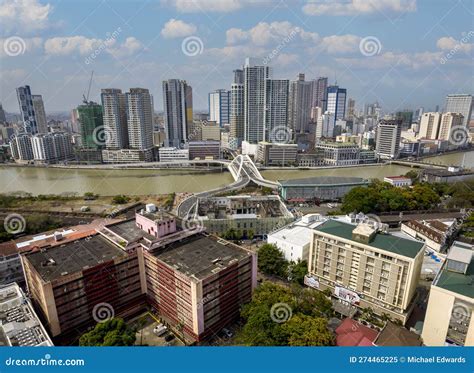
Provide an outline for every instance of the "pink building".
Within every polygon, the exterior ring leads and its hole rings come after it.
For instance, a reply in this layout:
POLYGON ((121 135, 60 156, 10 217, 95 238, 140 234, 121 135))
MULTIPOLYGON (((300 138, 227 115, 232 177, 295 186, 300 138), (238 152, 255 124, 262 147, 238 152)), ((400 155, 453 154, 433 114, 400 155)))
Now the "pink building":
POLYGON ((135 216, 136 226, 140 229, 157 238, 161 238, 169 234, 176 232, 176 221, 174 217, 170 215, 163 212, 148 212, 143 210, 139 212, 136 212, 135 216))

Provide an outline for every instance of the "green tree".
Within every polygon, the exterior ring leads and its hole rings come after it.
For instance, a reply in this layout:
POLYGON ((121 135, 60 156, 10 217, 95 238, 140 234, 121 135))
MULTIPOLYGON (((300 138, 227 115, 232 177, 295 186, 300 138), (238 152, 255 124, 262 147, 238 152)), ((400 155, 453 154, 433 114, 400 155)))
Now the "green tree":
POLYGON ((302 261, 298 260, 298 262, 290 262, 288 266, 288 276, 291 280, 291 281, 299 284, 302 285, 304 284, 304 278, 305 276, 308 272, 308 266, 307 261, 302 261))
POLYGON ((124 195, 117 195, 113 197, 112 202, 114 204, 125 204, 129 202, 130 200, 130 198, 128 196, 124 195))
POLYGON ((289 346, 329 346, 334 345, 334 338, 332 333, 327 329, 327 320, 319 317, 312 317, 300 314, 297 314, 281 326, 283 330, 287 335, 288 343, 289 346))
POLYGON ((283 277, 287 275, 288 262, 286 261, 282 252, 275 245, 271 244, 264 244, 258 251, 258 266, 259 270, 266 274, 271 275, 275 275, 283 277))
POLYGON ((409 170, 404 176, 411 179, 412 181, 412 183, 414 183, 418 180, 419 176, 419 174, 418 172, 414 170, 409 170))
POLYGON ((119 318, 114 318, 102 323, 98 323, 94 328, 94 329, 84 334, 80 337, 79 344, 81 346, 130 346, 134 345, 136 338, 135 331, 126 325, 123 319, 119 318))

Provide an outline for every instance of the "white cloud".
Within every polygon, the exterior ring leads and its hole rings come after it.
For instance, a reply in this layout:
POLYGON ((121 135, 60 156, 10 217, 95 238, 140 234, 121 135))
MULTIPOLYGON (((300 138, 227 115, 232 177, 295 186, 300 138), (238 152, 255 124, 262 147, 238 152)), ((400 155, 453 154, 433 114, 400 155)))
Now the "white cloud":
POLYGON ((2 24, 2 28, 7 32, 17 31, 16 32, 22 31, 21 33, 44 29, 48 27, 48 19, 53 7, 49 4, 40 4, 38 0, 3 0, 0 4, 0 23, 2 24))
POLYGON ((371 14, 376 12, 387 13, 399 13, 412 12, 416 11, 416 0, 355 0, 349 1, 345 0, 323 1, 314 0, 307 3, 302 9, 305 14, 316 16, 322 15, 345 16, 352 16, 360 14, 371 14))
POLYGON ((324 37, 318 47, 330 54, 344 54, 354 52, 359 50, 359 44, 361 40, 361 37, 354 35, 349 34, 345 35, 335 35, 324 37))
POLYGON ((469 53, 474 48, 474 44, 470 43, 469 42, 474 35, 470 34, 458 41, 452 37, 443 37, 438 40, 436 45, 440 50, 447 51, 461 51, 465 53, 469 53))
POLYGON ((186 23, 184 21, 175 19, 170 19, 164 26, 161 31, 161 35, 166 38, 176 38, 185 37, 191 35, 195 33, 197 29, 195 25, 186 23))
POLYGON ((163 3, 171 5, 175 7, 177 11, 185 13, 202 12, 215 12, 226 13, 235 11, 241 9, 245 6, 250 5, 255 5, 264 4, 269 2, 269 0, 164 0, 163 3))
POLYGON ((139 51, 144 49, 143 44, 139 40, 134 37, 128 37, 123 44, 119 45, 116 47, 111 47, 106 50, 116 58, 127 57, 132 55, 139 51))
POLYGON ((296 54, 279 53, 275 60, 275 64, 282 67, 289 66, 299 61, 299 56, 296 54))
POLYGON ((441 52, 402 53, 386 52, 375 56, 367 57, 363 56, 354 58, 336 58, 336 61, 351 69, 382 69, 403 67, 413 69, 425 68, 431 66, 435 66, 435 64, 439 64, 442 56, 441 52))

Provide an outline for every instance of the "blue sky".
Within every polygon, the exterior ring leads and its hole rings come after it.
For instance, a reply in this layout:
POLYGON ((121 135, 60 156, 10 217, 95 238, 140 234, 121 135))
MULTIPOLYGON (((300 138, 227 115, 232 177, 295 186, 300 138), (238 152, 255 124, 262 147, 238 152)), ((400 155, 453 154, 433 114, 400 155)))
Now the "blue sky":
POLYGON ((0 37, 3 47, 0 51, 0 101, 8 112, 19 111, 14 88, 28 83, 34 93, 43 95, 47 112, 69 111, 80 103, 93 69, 94 75, 90 98, 98 101, 101 88, 112 87, 126 90, 131 87, 147 87, 155 97, 155 110, 162 110, 161 80, 172 78, 186 79, 193 88, 195 109, 207 109, 207 92, 220 88, 230 88, 232 70, 241 66, 246 56, 260 57, 272 67, 276 78, 294 79, 300 71, 309 79, 324 75, 348 90, 348 96, 355 98, 357 107, 378 100, 386 112, 422 106, 431 110, 438 104, 442 107, 447 93, 473 93, 474 0, 403 0, 279 1, 219 0, 135 1, 96 0, 92 1, 0 0, 0 37))

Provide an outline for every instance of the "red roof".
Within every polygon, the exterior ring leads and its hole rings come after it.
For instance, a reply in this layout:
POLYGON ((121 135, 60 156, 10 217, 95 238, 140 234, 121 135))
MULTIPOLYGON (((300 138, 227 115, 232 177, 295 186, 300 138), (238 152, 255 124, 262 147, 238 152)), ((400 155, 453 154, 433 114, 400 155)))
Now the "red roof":
POLYGON ((335 331, 336 335, 336 346, 347 346, 351 347, 358 346, 372 346, 374 341, 378 335, 378 331, 372 329, 365 326, 350 318, 343 319, 343 321, 335 331))

